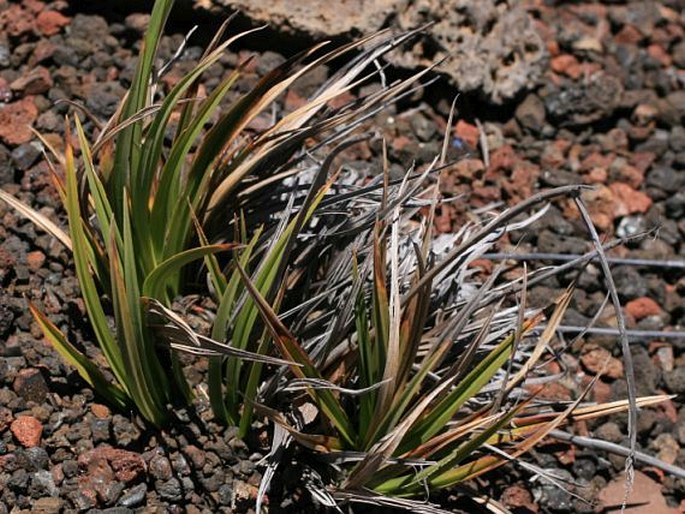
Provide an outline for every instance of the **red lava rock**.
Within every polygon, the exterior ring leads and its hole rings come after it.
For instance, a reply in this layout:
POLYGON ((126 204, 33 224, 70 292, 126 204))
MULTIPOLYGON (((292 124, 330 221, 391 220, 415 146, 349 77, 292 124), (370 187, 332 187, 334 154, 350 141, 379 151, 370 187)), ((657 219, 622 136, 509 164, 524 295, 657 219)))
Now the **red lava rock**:
POLYGON ((111 413, 110 409, 106 406, 101 404, 94 404, 91 406, 91 410, 96 417, 102 419, 109 417, 111 413))
POLYGON ((33 51, 33 53, 29 61, 30 65, 34 66, 38 64, 46 61, 51 58, 55 54, 56 46, 47 40, 42 39, 38 41, 33 51))
POLYGON ((521 201, 528 197, 532 196, 535 185, 540 174, 540 167, 528 161, 521 160, 516 163, 512 172, 509 180, 502 182, 502 187, 508 194, 510 198, 510 203, 521 201))
POLYGON ((33 137, 30 127, 34 122, 38 115, 38 110, 34 102, 34 98, 29 96, 17 101, 0 107, 0 140, 10 145, 16 146, 30 141, 33 137))
POLYGON ((656 159, 656 154, 652 152, 635 152, 630 156, 629 163, 634 166, 644 175, 649 169, 653 163, 656 159))
POLYGON ((499 148, 490 155, 490 162, 488 170, 488 174, 492 173, 496 173, 503 169, 508 170, 512 168, 516 160, 516 155, 514 149, 509 145, 504 145, 499 148))
POLYGON ((20 4, 10 4, 9 7, 0 13, 0 27, 4 27, 4 32, 11 37, 18 37, 34 31, 35 25, 35 18, 31 13, 26 11, 20 4))
POLYGON ((70 18, 67 17, 56 11, 41 11, 36 18, 36 28, 43 36, 51 36, 60 32, 62 28, 70 23, 70 18))
POLYGON ((453 168, 453 172, 457 177, 471 181, 481 176, 485 168, 482 160, 478 159, 469 159, 465 158, 456 162, 453 168))
POLYGON ((667 67, 672 64, 672 59, 668 52, 661 45, 657 44, 650 44, 647 49, 647 53, 653 58, 660 62, 662 66, 667 67))
POLYGON ((551 56, 555 56, 559 55, 560 50, 558 42, 555 40, 549 40, 546 44, 547 49, 549 53, 551 56))
POLYGON ((23 0, 23 4, 25 8, 26 8, 30 11, 35 14, 39 13, 44 10, 45 6, 45 2, 38 0, 23 0))
POLYGON ((142 476, 146 471, 146 466, 144 460, 138 453, 110 447, 102 446, 89 451, 79 456, 78 461, 80 466, 89 470, 101 468, 106 465, 110 466, 114 473, 117 480, 122 482, 129 483, 142 476))
POLYGON ((394 151, 399 152, 411 144, 412 140, 408 137, 403 135, 398 136, 394 137, 391 144, 394 151))
POLYGON ((652 199, 644 193, 637 191, 627 184, 620 182, 616 182, 608 186, 614 195, 615 200, 614 207, 614 216, 619 217, 635 213, 646 213, 652 205, 652 199))
POLYGON ((329 101, 326 105, 333 109, 338 109, 343 107, 356 99, 348 90, 336 96, 329 101))
POLYGON ((611 401, 612 395, 612 389, 610 385, 598 379, 594 384, 591 391, 592 395, 592 401, 599 403, 606 403, 611 401))
POLYGON ((531 393, 536 395, 537 398, 542 400, 563 401, 571 401, 573 398, 569 388, 558 382, 550 382, 541 386, 535 385, 529 386, 525 386, 531 393))
POLYGON ((301 95, 294 89, 289 89, 286 94, 284 100, 284 108, 290 112, 294 111, 303 106, 307 104, 307 99, 301 95))
MULTIPOLYGON (((671 422, 677 425, 678 417, 678 411, 672 399, 669 398, 661 402, 654 407, 660 414, 671 422)), ((665 394, 664 390, 656 390, 657 394, 665 394)), ((685 429, 685 425, 683 428, 685 429)))
POLYGON ((20 416, 13 421, 10 426, 10 430, 19 443, 26 448, 35 447, 40 444, 43 428, 41 422, 33 416, 20 416))
POLYGON ((463 120, 459 120, 456 125, 454 131, 456 136, 460 138, 470 146, 474 148, 477 147, 480 135, 478 128, 474 125, 468 123, 463 120))
POLYGON ((658 303, 649 297, 641 297, 628 302, 625 306, 626 313, 634 317, 638 321, 646 317, 661 314, 662 310, 658 303))
POLYGON ((580 164, 581 170, 589 170, 596 167, 608 168, 614 160, 615 156, 610 154, 606 155, 596 151, 591 153, 584 158, 580 164))
POLYGON ((452 233, 452 220, 451 211, 448 205, 442 205, 438 210, 434 219, 435 230, 440 233, 452 233))
POLYGON ((468 268, 478 268, 487 274, 491 274, 493 269, 494 264, 491 260, 487 259, 475 259, 468 264, 468 268))
MULTIPOLYGON (((584 197, 587 203, 591 219, 597 228, 602 231, 607 231, 613 229, 614 209, 614 196, 611 190, 602 184, 596 187, 598 188, 585 192, 584 197)), ((573 202, 564 202, 564 215, 571 219, 579 219, 580 214, 577 208, 573 202)))
POLYGON ((620 32, 614 37, 614 41, 620 44, 637 45, 644 37, 640 31, 632 25, 624 25, 620 32))
POLYGON ((52 87, 53 83, 49 70, 43 66, 39 66, 14 81, 10 85, 11 89, 22 95, 38 95, 46 92, 52 87))
POLYGON ((619 378, 623 376, 623 364, 620 360, 612 356, 608 350, 594 345, 588 345, 583 351, 580 360, 584 367, 590 372, 594 374, 600 373, 604 376, 614 379, 619 378))
POLYGON ((565 157, 563 149, 558 146, 560 145, 552 144, 546 146, 543 150, 540 162, 543 168, 550 168, 557 169, 561 167, 565 162, 565 157))
POLYGON ((202 468, 205 464, 206 460, 206 456, 204 451, 200 449, 193 445, 188 445, 183 449, 183 453, 189 458, 195 470, 203 469, 202 468))
POLYGON ((608 173, 606 169, 600 167, 596 167, 591 169, 588 173, 584 175, 584 179, 585 183, 590 184, 605 184, 608 177, 608 173))
POLYGON ((500 502, 504 504, 507 507, 514 509, 526 509, 531 512, 536 513, 539 509, 538 505, 534 503, 532 494, 524 487, 517 485, 512 485, 505 489, 500 498, 500 502))
POLYGON ((562 54, 553 58, 550 63, 552 70, 557 73, 565 75, 574 80, 580 78, 582 71, 579 61, 572 55, 568 54, 562 54))
POLYGON ((19 371, 13 383, 13 390, 26 401, 32 401, 39 403, 45 399, 49 391, 48 387, 42 374, 37 368, 27 368, 19 371))
MULTIPOLYGON (((625 514, 643 514, 647 512, 651 514, 677 514, 679 509, 669 508, 661 490, 661 485, 656 482, 640 471, 635 471, 633 486, 627 499, 625 514)), ((623 473, 611 481, 599 494, 599 499, 605 511, 619 510, 624 501, 626 475, 623 473)))
POLYGON ((636 189, 640 187, 644 181, 644 173, 638 168, 629 164, 625 164, 617 169, 617 174, 620 181, 625 182, 633 188, 636 189))
POLYGON ((41 269, 41 268, 45 262, 46 258, 45 254, 43 252, 36 250, 38 251, 33 251, 28 253, 26 257, 28 267, 31 271, 36 272, 41 269))
POLYGON ((497 201, 501 200, 501 191, 499 186, 479 186, 473 188, 473 205, 477 207, 482 207, 497 201))

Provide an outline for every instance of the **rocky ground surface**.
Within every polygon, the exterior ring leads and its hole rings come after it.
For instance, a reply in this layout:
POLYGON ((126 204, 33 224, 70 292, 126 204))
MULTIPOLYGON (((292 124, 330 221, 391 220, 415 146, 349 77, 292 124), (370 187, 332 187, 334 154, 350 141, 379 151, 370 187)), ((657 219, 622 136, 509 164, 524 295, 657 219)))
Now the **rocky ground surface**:
MULTIPOLYGON (((378 116, 374 123, 389 137, 393 162, 400 166, 428 161, 438 154, 452 96, 462 90, 452 145, 467 156, 450 169, 442 184, 444 195, 464 195, 465 202, 444 204, 435 222, 439 232, 456 230, 472 208, 509 205, 544 187, 583 182, 597 187, 587 196, 594 222, 605 237, 654 229, 653 235, 618 249, 615 256, 680 262, 682 266, 622 265, 613 270, 630 329, 682 331, 685 320, 685 128, 685 12, 680 2, 563 3, 530 1, 522 2, 452 2, 449 9, 438 2, 411 2, 396 16, 386 2, 362 2, 373 12, 349 26, 366 31, 385 25, 405 28, 437 19, 432 35, 394 57, 396 66, 410 67, 455 51, 457 59, 439 65, 444 78, 397 109, 378 116)), ((0 208, 0 512, 198 512, 247 512, 253 505, 265 450, 263 440, 243 441, 213 422, 208 408, 200 401, 195 412, 178 414, 184 423, 167 432, 148 428, 132 415, 111 412, 45 342, 27 310, 27 300, 34 301, 74 338, 89 341, 76 279, 65 248, 4 205, 0 208)), ((57 100, 76 100, 101 120, 111 115, 129 83, 147 17, 116 1, 118 11, 77 1, 0 0, 0 186, 58 221, 64 218, 31 126, 58 149, 62 147, 63 117, 71 108, 57 100)), ((517 512, 590 512, 621 503, 623 458, 557 443, 541 445, 529 458, 539 466, 565 480, 572 495, 514 468, 482 482, 482 489, 517 512)), ((639 414, 639 448, 671 464, 685 466, 685 339, 652 338, 635 339, 632 350, 640 395, 665 392, 681 396, 639 414)), ((298 48, 323 35, 345 39, 347 19, 326 25, 326 13, 289 18, 253 2, 241 2, 247 16, 274 22, 269 41, 253 40, 210 70, 205 85, 210 90, 238 60, 257 48, 258 58, 236 87, 242 92, 283 56, 264 48, 298 48)), ((562 361, 567 378, 548 386, 544 394, 555 399, 574 398, 609 355, 614 359, 590 394, 596 401, 625 398, 624 372, 615 338, 590 336, 562 361)), ((518 252, 581 253, 592 245, 572 204, 561 202, 519 242, 518 252)), ((632 501, 640 504, 628 512, 685 512, 685 483, 651 467, 639 467, 632 501)), ((172 55, 193 20, 215 28, 217 9, 230 2, 202 0, 178 10, 160 51, 165 59, 172 55)), ((589 266, 566 323, 584 325, 603 298, 597 267, 589 266)), ((626 416, 614 416, 609 420, 575 425, 573 431, 625 444, 626 416)), ((271 511, 298 512, 310 499, 294 483, 285 495, 270 495, 271 511)), ((530 290, 532 302, 542 304, 565 285, 564 276, 530 290)), ((202 51, 193 42, 165 81, 170 86, 202 51)), ((315 87, 312 81, 295 86, 282 101, 284 110, 295 106, 315 87)), ((197 383, 204 370, 202 361, 189 361, 187 370, 197 383)), ((349 165, 364 167, 375 154, 361 151, 349 165)), ((296 14, 323 3, 299 1, 296 14)), ((611 326, 613 320, 609 309, 599 322, 611 326)))

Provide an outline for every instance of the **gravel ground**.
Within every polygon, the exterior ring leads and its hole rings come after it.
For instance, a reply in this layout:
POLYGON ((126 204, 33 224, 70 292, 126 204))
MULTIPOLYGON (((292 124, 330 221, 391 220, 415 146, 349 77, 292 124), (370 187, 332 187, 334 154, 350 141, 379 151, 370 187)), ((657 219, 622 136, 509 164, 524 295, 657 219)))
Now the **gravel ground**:
MULTIPOLYGON (((613 251, 614 257, 675 262, 676 266, 621 264, 613 269, 630 330, 682 331, 685 320, 685 128, 685 12, 677 2, 631 2, 607 5, 526 1, 527 10, 549 54, 543 72, 532 88, 497 106, 477 90, 461 97, 452 146, 466 156, 449 170, 442 185, 444 195, 463 194, 467 202, 444 204, 436 220, 436 230, 448 233, 458 228, 472 208, 511 205, 543 187, 582 182, 597 186, 587 197, 594 223, 604 236, 626 236, 652 228, 652 235, 613 251)), ((0 203, 0 512, 247 512, 254 504, 265 448, 266 426, 254 441, 241 441, 234 432, 214 423, 206 402, 199 400, 193 412, 178 412, 180 423, 168 432, 151 429, 131 414, 111 412, 45 342, 27 310, 27 299, 36 303, 61 327, 90 349, 84 308, 68 254, 60 244, 0 203)), ((134 54, 148 18, 135 12, 82 12, 78 1, 0 0, 0 186, 59 222, 65 222, 40 149, 28 127, 32 126, 57 148, 62 146, 63 116, 71 108, 60 99, 80 101, 100 120, 111 116, 134 71, 134 54)), ((516 512, 588 512, 621 502, 623 458, 551 441, 532 452, 531 461, 566 481, 576 497, 514 468, 491 476, 481 487, 516 512)), ((634 339, 632 349, 639 394, 665 392, 681 396, 639 414, 639 448, 669 463, 685 467, 685 338, 642 337, 634 339)), ((454 90, 445 79, 374 122, 388 135, 394 166, 428 162, 438 152, 454 90)), ((613 357, 610 366, 590 394, 598 402, 626 397, 619 347, 614 337, 590 334, 562 361, 567 377, 548 386, 543 394, 558 401, 575 397, 608 355, 613 357)), ((534 228, 502 244, 505 251, 578 254, 591 247, 587 233, 571 203, 558 202, 534 228)), ((685 512, 685 483, 650 467, 640 467, 632 500, 643 504, 628 512, 685 512)), ((599 268, 591 265, 583 277, 565 324, 583 326, 603 299, 599 268)), ((269 498, 271 512, 302 512, 311 501, 295 482, 279 485, 269 498)), ((609 420, 575 424, 573 432, 625 444, 626 416, 614 416, 609 420)), ((236 88, 242 92, 283 56, 263 50, 236 88)), ((188 27, 188 12, 177 14, 160 50, 166 59, 173 54, 188 27)), ((569 277, 560 277, 530 290, 531 303, 541 305, 567 284, 569 277)), ((205 85, 210 90, 248 49, 238 49, 209 71, 205 85)), ((192 44, 165 80, 168 87, 190 68, 202 50, 192 44)), ((285 110, 297 105, 316 83, 301 83, 282 100, 285 110)), ((186 368, 193 384, 201 381, 206 363, 188 359, 186 368)), ((351 154, 350 167, 366 168, 376 149, 351 154)), ((292 34, 274 48, 302 45, 292 34)), ((598 326, 612 327, 613 315, 608 308, 598 326)), ((206 24, 208 16, 196 13, 197 19, 206 24)))

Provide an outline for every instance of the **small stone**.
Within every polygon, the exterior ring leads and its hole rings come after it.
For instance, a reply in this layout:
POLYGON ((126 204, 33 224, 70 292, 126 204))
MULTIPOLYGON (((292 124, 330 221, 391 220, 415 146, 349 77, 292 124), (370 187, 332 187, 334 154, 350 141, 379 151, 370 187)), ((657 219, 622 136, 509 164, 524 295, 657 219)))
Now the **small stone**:
POLYGON ((626 499, 626 478, 624 473, 614 478, 600 493, 599 497, 601 504, 598 508, 605 512, 615 510, 621 511, 621 505, 627 502, 628 506, 637 505, 637 508, 626 509, 626 513, 631 509, 634 513, 641 512, 648 512, 652 514, 670 514, 677 511, 669 507, 662 493, 660 484, 656 482, 640 471, 635 471, 633 484, 629 491, 629 495, 626 499))
POLYGON ((90 426, 93 440, 94 443, 102 442, 106 442, 110 439, 111 433, 110 429, 111 427, 111 420, 108 418, 100 419, 102 418, 94 418, 91 422, 90 426))
POLYGON ((35 500, 32 507, 32 512, 39 514, 59 514, 64 507, 64 500, 58 497, 46 497, 35 500))
POLYGON ((506 488, 499 500, 507 507, 517 510, 521 509, 530 512, 538 512, 539 508, 534 502, 532 495, 526 488, 518 485, 513 485, 506 488))
POLYGON ((680 395, 685 393, 685 366, 679 366, 670 372, 664 373, 664 380, 669 391, 676 394, 680 395))
POLYGON ((678 457, 680 448, 678 442, 672 434, 668 433, 661 433, 650 443, 650 447, 658 452, 657 456, 660 460, 669 464, 674 464, 678 457))
POLYGON ((18 449, 16 453, 18 457, 22 467, 28 471, 33 472, 47 469, 50 461, 49 455, 45 449, 38 446, 25 449, 18 449))
POLYGON ((474 125, 470 124, 463 120, 459 120, 456 125, 454 131, 456 136, 473 148, 477 147, 480 135, 478 127, 474 125))
POLYGON ((46 260, 46 257, 44 253, 38 250, 27 253, 26 259, 29 270, 35 273, 42 268, 46 260))
POLYGON ((13 81, 10 85, 11 89, 21 95, 39 95, 48 91, 53 86, 53 81, 50 73, 48 69, 42 66, 37 66, 26 74, 13 81))
POLYGON ((172 471, 171 464, 168 458, 162 455, 157 455, 152 458, 148 466, 149 472, 155 479, 160 480, 169 480, 172 476, 172 471))
POLYGON ((205 452, 193 445, 188 445, 182 450, 189 459, 193 466, 193 468, 197 470, 202 469, 206 461, 205 452))
POLYGON ((233 500, 233 487, 229 484, 223 484, 217 492, 218 498, 220 504, 226 506, 230 506, 233 500))
POLYGON ((26 401, 32 401, 39 403, 45 399, 49 391, 48 387, 42 374, 37 368, 27 368, 19 371, 13 383, 13 390, 26 401))
POLYGON ((123 494, 119 500, 118 504, 122 506, 127 508, 136 507, 140 505, 144 502, 147 492, 147 486, 144 482, 131 488, 123 494))
MULTIPOLYGON (((572 496, 566 489, 558 487, 557 485, 546 481, 542 481, 537 489, 545 502, 549 505, 554 505, 556 510, 572 512, 572 496)), ((573 477, 569 471, 559 468, 546 468, 546 471, 559 480, 568 481, 572 481, 573 477)))
POLYGON ((111 411, 107 406, 100 404, 96 404, 91 405, 91 410, 96 417, 102 419, 107 418, 111 415, 111 411))
POLYGON ((663 312, 658 303, 651 298, 647 297, 642 297, 630 301, 625 306, 625 311, 638 321, 649 316, 658 316, 663 312))
POLYGON ((608 187, 612 191, 615 200, 614 205, 614 216, 619 217, 636 213, 643 213, 647 212, 653 203, 651 198, 644 193, 637 191, 627 184, 620 182, 615 182, 608 187))
POLYGON ((172 478, 168 480, 163 482, 157 482, 155 486, 156 491, 157 491, 162 499, 173 502, 178 501, 182 499, 182 489, 179 480, 175 478, 172 478))
POLYGON ((77 509, 79 512, 87 511, 94 508, 98 502, 97 495, 96 491, 92 488, 88 489, 82 489, 74 491, 69 494, 69 498, 77 509))
POLYGON ((545 124, 545 106, 542 100, 535 94, 529 94, 521 104, 516 108, 515 115, 519 123, 524 127, 535 132, 539 132, 545 124))
POLYGON ((675 193, 681 190, 681 189, 685 183, 685 173, 679 172, 672 168, 667 166, 657 166, 652 169, 647 176, 646 183, 647 186, 658 188, 668 193, 675 193))
POLYGON ((31 477, 28 493, 34 498, 45 496, 59 496, 59 490, 54 481, 52 474, 46 470, 41 470, 34 473, 31 477))
POLYGON ((40 444, 43 428, 42 424, 35 418, 31 416, 20 416, 13 421, 10 426, 10 430, 19 443, 26 448, 37 446, 40 444))
POLYGON ((60 32, 63 27, 69 24, 70 20, 69 18, 56 11, 41 11, 36 18, 36 29, 44 36, 51 36, 60 32))
POLYGON ((640 215, 635 215, 633 216, 626 216, 622 218, 616 230, 616 236, 623 238, 633 236, 646 230, 646 224, 644 216, 640 215))
POLYGON ((30 143, 20 145, 13 150, 12 149, 11 156, 12 162, 16 168, 21 171, 25 171, 31 167, 41 155, 41 151, 38 145, 30 143))
POLYGON ((594 436, 599 439, 604 440, 615 443, 619 443, 623 440, 624 436, 619 426, 615 422, 609 421, 599 426, 594 432, 594 436))
POLYGON ((89 469, 95 467, 104 465, 109 465, 114 472, 117 480, 126 483, 132 482, 144 474, 146 470, 145 462, 139 454, 134 452, 103 446, 85 452, 79 456, 78 462, 81 467, 89 469))
POLYGON ((29 142, 34 136, 30 129, 38 115, 38 110, 32 97, 26 97, 20 100, 0 107, 0 139, 7 144, 14 146, 29 142))
POLYGON ((621 361, 610 354, 608 350, 594 345, 589 345, 584 348, 580 359, 584 367, 590 372, 594 374, 600 373, 604 376, 614 379, 617 379, 623 376, 623 365, 621 361))
POLYGON ((0 407, 0 433, 4 432, 4 431, 11 423, 13 419, 12 412, 11 410, 5 407, 0 407))
POLYGON ((655 360, 660 366, 663 372, 669 372, 673 370, 675 361, 673 351, 673 347, 670 345, 664 345, 658 347, 655 353, 655 360))
POLYGON ((574 80, 578 79, 582 73, 582 69, 579 62, 573 55, 567 54, 562 54, 553 58, 550 63, 552 70, 557 73, 565 75, 574 80))
POLYGON ((149 24, 150 19, 150 15, 141 13, 133 13, 125 18, 125 23, 126 27, 141 34, 145 33, 149 24))

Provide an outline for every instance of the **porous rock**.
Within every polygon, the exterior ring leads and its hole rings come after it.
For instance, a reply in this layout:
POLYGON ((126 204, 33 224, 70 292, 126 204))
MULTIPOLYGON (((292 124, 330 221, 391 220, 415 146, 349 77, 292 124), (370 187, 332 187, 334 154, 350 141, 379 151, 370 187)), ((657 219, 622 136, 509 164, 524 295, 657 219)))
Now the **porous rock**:
POLYGON ((392 64, 410 69, 437 64, 436 70, 445 74, 461 92, 478 91, 494 104, 502 104, 522 91, 534 87, 546 67, 548 56, 546 47, 523 4, 515 1, 425 0, 418 1, 352 0, 341 2, 321 2, 310 0, 196 0, 196 5, 203 8, 239 10, 258 23, 268 22, 278 31, 285 34, 306 34, 316 39, 335 36, 353 36, 373 34, 389 22, 391 29, 406 31, 434 22, 423 37, 416 40, 411 50, 392 53, 388 57, 392 64))

